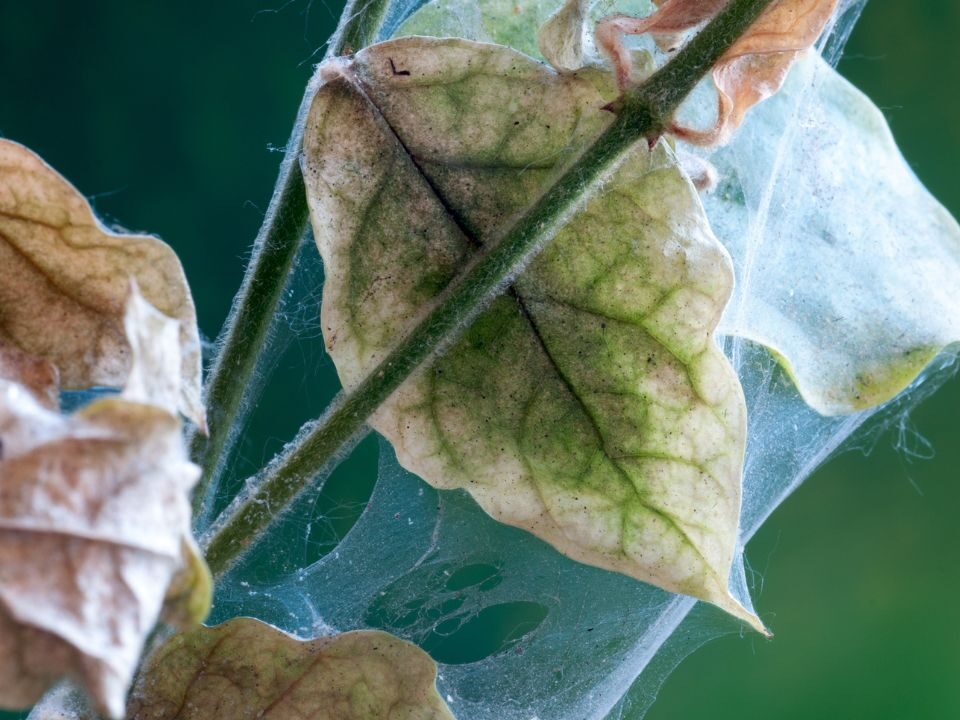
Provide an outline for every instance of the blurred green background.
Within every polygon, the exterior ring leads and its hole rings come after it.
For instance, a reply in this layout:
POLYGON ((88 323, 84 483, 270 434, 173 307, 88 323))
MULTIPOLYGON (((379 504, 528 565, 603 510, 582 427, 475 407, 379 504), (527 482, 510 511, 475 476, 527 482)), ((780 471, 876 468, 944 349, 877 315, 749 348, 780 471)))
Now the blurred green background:
MULTIPOLYGON (((0 134, 32 147, 88 195, 106 221, 160 234, 180 253, 195 293, 202 331, 212 339, 225 316, 263 212, 302 89, 341 8, 337 0, 236 0, 226 3, 35 0, 0 0, 0 134)), ((960 618, 954 609, 960 590, 960 382, 952 381, 912 414, 910 432, 884 434, 867 455, 853 450, 831 461, 777 512, 749 547, 749 562, 763 580, 755 601, 777 636, 769 643, 752 636, 716 641, 685 661, 668 681, 648 718, 860 718, 909 720, 960 718, 960 618)), ((839 68, 884 108, 907 158, 932 191, 956 214, 960 214, 960 97, 955 90, 960 71, 960 4, 953 0, 927 0, 917 3, 871 0, 839 68)), ((237 474, 267 458, 300 424, 295 414, 281 412, 286 401, 316 413, 335 390, 329 362, 317 358, 309 377, 283 359, 287 386, 271 393, 273 411, 254 420, 256 440, 242 446, 237 474)), ((369 484, 376 464, 370 443, 338 477, 369 484)))

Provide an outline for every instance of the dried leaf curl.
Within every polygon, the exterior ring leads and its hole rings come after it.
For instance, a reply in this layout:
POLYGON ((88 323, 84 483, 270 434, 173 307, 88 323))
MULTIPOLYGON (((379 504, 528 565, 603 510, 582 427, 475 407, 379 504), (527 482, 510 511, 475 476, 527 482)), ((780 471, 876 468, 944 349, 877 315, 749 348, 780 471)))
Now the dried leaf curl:
MULTIPOLYGON (((777 0, 738 41, 729 48, 713 69, 713 80, 717 90, 718 104, 715 126, 705 131, 675 125, 671 126, 671 132, 686 141, 698 145, 726 144, 750 108, 778 91, 799 54, 810 47, 819 38, 834 12, 838 0, 777 0)), ((624 34, 636 35, 650 33, 669 42, 678 35, 701 26, 713 18, 729 4, 729 0, 665 0, 655 12, 644 18, 616 14, 598 23, 596 31, 597 45, 611 59, 620 88, 625 89, 632 83, 629 55, 622 40, 624 34)))

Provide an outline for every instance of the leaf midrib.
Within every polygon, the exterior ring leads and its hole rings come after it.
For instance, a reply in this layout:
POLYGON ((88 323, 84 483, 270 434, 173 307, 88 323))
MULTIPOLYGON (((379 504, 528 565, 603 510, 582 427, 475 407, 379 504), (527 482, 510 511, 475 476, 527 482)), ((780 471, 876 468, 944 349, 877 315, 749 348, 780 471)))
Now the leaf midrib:
MULTIPOLYGON (((598 441, 599 446, 603 454, 630 488, 641 506, 673 528, 702 561, 706 569, 719 580, 724 580, 718 577, 712 565, 673 516, 649 504, 621 464, 607 449, 605 437, 597 420, 570 380, 559 366, 518 289, 512 283, 506 291, 516 302, 531 332, 557 376, 580 407, 598 441)), ((372 97, 366 84, 353 74, 350 81, 376 113, 399 147, 471 249, 476 252, 484 247, 468 229, 465 217, 447 199, 445 195, 433 180, 424 170, 418 157, 411 151, 372 97)), ((660 340, 650 335, 657 344, 666 347, 660 340)), ((549 513, 549 507, 544 503, 544 510, 549 513)), ((681 362, 682 367, 687 371, 687 365, 681 362)), ((671 355, 675 355, 671 349, 667 348, 671 355)), ((532 477, 535 484, 537 478, 532 477)))

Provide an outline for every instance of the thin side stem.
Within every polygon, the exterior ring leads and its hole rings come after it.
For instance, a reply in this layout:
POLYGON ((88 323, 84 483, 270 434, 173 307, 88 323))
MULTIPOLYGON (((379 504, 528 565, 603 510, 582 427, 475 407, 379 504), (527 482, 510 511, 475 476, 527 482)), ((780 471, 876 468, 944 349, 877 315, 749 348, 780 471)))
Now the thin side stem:
POLYGON ((303 431, 297 441, 268 467, 247 492, 234 500, 203 540, 207 562, 215 575, 221 575, 231 564, 318 474, 326 474, 364 429, 367 419, 416 368, 455 341, 472 319, 521 272, 535 255, 602 186, 604 179, 610 174, 637 140, 659 136, 682 100, 773 0, 735 0, 670 62, 642 86, 626 93, 615 121, 493 247, 480 254, 440 298, 434 308, 351 393, 339 397, 319 421, 303 431))
MULTIPOLYGON (((201 466, 202 475, 194 494, 194 515, 199 516, 204 512, 234 443, 257 363, 267 342, 269 330, 276 313, 307 227, 308 217, 305 188, 299 162, 302 145, 304 122, 316 89, 315 81, 310 81, 302 99, 266 215, 254 244, 250 261, 221 336, 220 346, 205 386, 205 401, 208 408, 209 436, 194 432, 189 441, 191 458, 201 466)), ((351 0, 345 9, 338 29, 331 39, 325 59, 377 41, 391 0, 351 0)))

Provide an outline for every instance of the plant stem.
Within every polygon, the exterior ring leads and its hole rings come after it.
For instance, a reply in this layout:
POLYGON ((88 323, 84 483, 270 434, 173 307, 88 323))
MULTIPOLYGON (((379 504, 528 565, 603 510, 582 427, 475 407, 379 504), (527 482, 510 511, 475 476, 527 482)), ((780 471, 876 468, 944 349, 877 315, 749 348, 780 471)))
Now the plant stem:
POLYGON ((773 0, 734 0, 666 66, 657 72, 642 86, 627 92, 614 122, 496 244, 479 255, 438 299, 434 308, 351 393, 339 396, 320 420, 304 429, 295 443, 264 470, 248 491, 230 505, 203 540, 206 559, 215 576, 221 574, 318 474, 329 472, 364 429, 366 420, 417 367, 452 343, 475 316, 521 272, 544 244, 552 239, 594 192, 600 192, 604 181, 637 140, 658 136, 688 93, 773 0))
MULTIPOLYGON (((299 160, 302 145, 304 122, 316 89, 316 81, 310 81, 302 99, 265 218, 254 244, 250 261, 224 328, 215 361, 210 371, 205 389, 205 401, 208 408, 209 436, 194 432, 189 441, 191 458, 201 466, 202 475, 194 494, 194 516, 201 516, 205 511, 236 438, 257 363, 268 340, 268 335, 307 227, 308 214, 305 190, 299 160)), ((377 41, 391 0, 350 0, 343 12, 339 27, 330 41, 325 58, 341 55, 347 50, 360 48, 377 41)))

